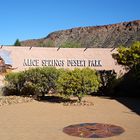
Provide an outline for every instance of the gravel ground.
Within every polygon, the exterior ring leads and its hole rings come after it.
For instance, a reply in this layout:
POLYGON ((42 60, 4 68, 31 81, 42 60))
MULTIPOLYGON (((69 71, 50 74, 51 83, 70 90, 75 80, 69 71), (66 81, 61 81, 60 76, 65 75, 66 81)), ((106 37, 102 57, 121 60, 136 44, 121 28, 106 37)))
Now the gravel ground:
MULTIPOLYGON (((33 102, 18 104, 9 105, 1 106, 0 111, 0 138, 3 140, 83 140, 87 138, 81 138, 67 135, 62 131, 64 127, 74 124, 85 123, 101 123, 112 124, 120 126, 124 128, 125 132, 121 135, 115 136, 108 138, 102 138, 101 140, 140 140, 140 116, 122 104, 116 100, 112 99, 97 97, 85 97, 84 100, 95 103, 93 106, 65 106, 60 103, 38 102, 33 102)), ((97 140, 100 140, 100 138, 97 138, 97 140)), ((139 107, 139 104, 136 106, 139 107)))
POLYGON ((0 96, 0 106, 7 105, 15 104, 22 103, 30 102, 35 101, 31 98, 27 97, 13 96, 0 96))

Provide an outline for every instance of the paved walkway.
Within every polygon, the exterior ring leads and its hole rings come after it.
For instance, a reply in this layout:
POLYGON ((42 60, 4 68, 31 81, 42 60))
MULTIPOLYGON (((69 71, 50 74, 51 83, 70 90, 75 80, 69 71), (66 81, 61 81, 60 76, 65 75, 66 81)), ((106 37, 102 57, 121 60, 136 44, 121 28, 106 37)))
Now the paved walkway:
POLYGON ((108 138, 101 138, 107 140, 140 140, 140 116, 133 112, 128 108, 119 102, 118 101, 104 98, 94 97, 87 97, 86 100, 94 101, 94 106, 63 106, 62 104, 54 103, 40 102, 36 102, 26 103, 0 107, 0 139, 3 140, 83 140, 87 138, 72 137, 62 132, 62 129, 66 126, 73 124, 86 123, 91 123, 95 122, 100 123, 104 123, 118 125, 125 129, 125 133, 121 134, 121 135, 108 138))

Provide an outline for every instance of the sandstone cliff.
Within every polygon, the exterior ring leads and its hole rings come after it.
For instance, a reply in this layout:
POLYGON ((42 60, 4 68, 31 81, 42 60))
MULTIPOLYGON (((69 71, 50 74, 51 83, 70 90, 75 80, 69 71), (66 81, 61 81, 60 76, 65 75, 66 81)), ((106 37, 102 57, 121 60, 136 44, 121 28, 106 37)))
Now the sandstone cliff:
POLYGON ((129 46, 132 42, 136 41, 140 41, 140 20, 135 20, 137 21, 124 22, 116 24, 100 26, 82 27, 69 29, 67 30, 58 31, 51 33, 46 37, 41 39, 37 39, 24 41, 21 42, 22 46, 32 46, 51 47, 57 47, 64 46, 64 44, 70 44, 80 47, 95 47, 102 48, 117 47, 121 45, 124 45, 129 46))

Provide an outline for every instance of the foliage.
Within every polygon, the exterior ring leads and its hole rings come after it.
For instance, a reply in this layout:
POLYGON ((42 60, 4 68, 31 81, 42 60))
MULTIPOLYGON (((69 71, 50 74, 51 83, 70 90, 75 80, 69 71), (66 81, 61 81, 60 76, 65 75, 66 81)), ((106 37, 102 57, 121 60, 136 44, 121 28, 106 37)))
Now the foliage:
POLYGON ((62 69, 57 69, 53 67, 45 67, 43 68, 35 68, 20 72, 12 73, 7 74, 5 78, 6 84, 4 88, 5 94, 6 95, 24 95, 29 96, 31 95, 37 97, 43 96, 48 93, 52 89, 60 93, 66 97, 74 96, 78 98, 79 101, 81 101, 82 97, 93 92, 97 92, 100 86, 101 86, 100 81, 100 79, 96 71, 88 68, 80 69, 68 70, 67 68, 66 70, 62 69))
POLYGON ((48 40, 46 44, 47 47, 54 47, 55 45, 53 40, 48 40))
POLYGON ((60 44, 60 48, 81 48, 81 44, 76 42, 66 42, 61 45, 60 44))
POLYGON ((20 39, 17 39, 14 44, 14 46, 21 46, 21 44, 19 40, 20 39))
POLYGON ((41 47, 54 47, 54 42, 51 40, 47 40, 49 41, 45 42, 42 40, 41 40, 38 42, 38 46, 41 47))
POLYGON ((100 86, 100 81, 99 77, 96 72, 97 71, 88 68, 80 69, 77 68, 72 71, 70 70, 66 70, 62 73, 60 75, 57 82, 57 88, 60 94, 65 95, 65 96, 70 97, 72 95, 77 97, 79 101, 80 102, 83 96, 84 96, 93 92, 97 92, 100 86))
POLYGON ((23 73, 21 72, 16 73, 12 72, 14 73, 10 73, 5 76, 5 86, 3 90, 4 90, 4 95, 18 95, 20 93, 20 89, 22 85, 23 73))
POLYGON ((118 53, 114 54, 113 53, 113 58, 117 60, 118 64, 124 65, 126 69, 129 70, 120 80, 120 82, 115 88, 116 93, 115 94, 121 93, 121 95, 130 96, 139 96, 140 86, 140 43, 139 41, 134 43, 130 46, 130 48, 121 47, 118 49, 118 53))
POLYGON ((122 77, 117 80, 119 80, 119 84, 118 84, 114 87, 114 91, 113 95, 118 96, 123 96, 136 97, 140 97, 139 90, 140 92, 140 65, 135 66, 138 68, 133 68, 129 71, 122 77))
POLYGON ((127 48, 123 46, 122 45, 119 49, 118 47, 118 53, 114 54, 113 53, 113 58, 117 60, 118 64, 124 65, 127 69, 133 69, 131 68, 138 66, 136 65, 140 64, 140 43, 139 41, 134 43, 129 47, 131 48, 127 48))
POLYGON ((113 70, 100 70, 102 71, 98 71, 100 76, 102 86, 99 88, 99 93, 100 91, 101 95, 109 95, 112 91, 112 90, 116 83, 117 79, 116 80, 117 75, 115 71, 113 70))
POLYGON ((51 89, 55 89, 56 87, 56 81, 58 77, 59 73, 60 72, 55 69, 57 68, 49 67, 45 67, 43 68, 37 68, 31 69, 21 72, 13 73, 9 73, 11 74, 6 75, 5 80, 7 84, 6 85, 4 89, 5 93, 11 95, 9 94, 20 95, 33 95, 37 97, 39 96, 43 96, 48 93, 51 89))

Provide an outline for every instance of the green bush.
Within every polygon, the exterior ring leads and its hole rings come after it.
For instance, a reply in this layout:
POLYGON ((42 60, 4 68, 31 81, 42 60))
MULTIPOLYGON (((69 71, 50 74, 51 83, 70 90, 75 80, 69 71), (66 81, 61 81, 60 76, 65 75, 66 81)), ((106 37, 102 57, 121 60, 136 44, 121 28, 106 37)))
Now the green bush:
POLYGON ((22 72, 13 73, 7 74, 5 78, 6 84, 4 88, 4 91, 5 95, 30 95, 39 96, 43 96, 48 93, 51 89, 56 89, 56 81, 58 77, 59 73, 59 71, 52 67, 46 67, 42 68, 36 68, 27 70, 22 72))
POLYGON ((118 48, 118 52, 113 54, 113 58, 117 60, 117 63, 123 66, 127 71, 120 80, 119 84, 115 87, 115 95, 124 96, 129 96, 133 97, 140 96, 139 94, 140 88, 140 41, 136 41, 138 42, 134 42, 129 48, 124 47, 126 46, 120 46, 122 47, 118 48))
POLYGON ((19 95, 20 91, 21 91, 21 87, 23 84, 23 73, 21 72, 17 72, 19 73, 10 73, 5 76, 5 88, 4 86, 3 91, 4 95, 19 95))
POLYGON ((77 68, 72 71, 70 70, 66 70, 61 73, 58 79, 57 84, 57 88, 58 92, 67 97, 70 97, 72 95, 77 97, 79 101, 79 103, 82 99, 82 97, 93 92, 97 92, 100 86, 100 79, 95 70, 89 69, 90 68, 79 69, 77 68))
POLYGON ((97 92, 100 86, 101 86, 100 81, 100 79, 96 71, 88 68, 71 70, 57 69, 53 67, 46 67, 42 68, 37 68, 31 69, 24 71, 15 73, 11 73, 7 75, 6 75, 5 79, 6 83, 4 90, 5 95, 20 95, 18 96, 24 95, 29 96, 31 95, 36 97, 43 96, 49 92, 51 90, 57 91, 57 93, 61 93, 64 97, 76 96, 80 102, 82 98, 82 97, 93 92, 97 92))
POLYGON ((136 41, 138 42, 135 42, 128 48, 124 46, 120 46, 122 47, 118 48, 118 52, 117 53, 113 53, 112 56, 113 58, 117 60, 117 63, 123 66, 125 66, 125 68, 129 70, 134 69, 138 70, 136 68, 138 67, 136 66, 140 64, 140 41, 136 41))
POLYGON ((125 74, 123 75, 125 76, 121 77, 119 83, 114 87, 114 91, 113 95, 117 96, 132 97, 140 97, 139 90, 140 92, 140 65, 137 65, 137 67, 133 68, 125 74))
POLYGON ((100 76, 102 86, 99 88, 99 91, 100 95, 108 95, 112 94, 114 86, 116 86, 117 82, 118 82, 117 77, 117 75, 115 71, 113 70, 102 70, 98 71, 98 72, 100 76))

